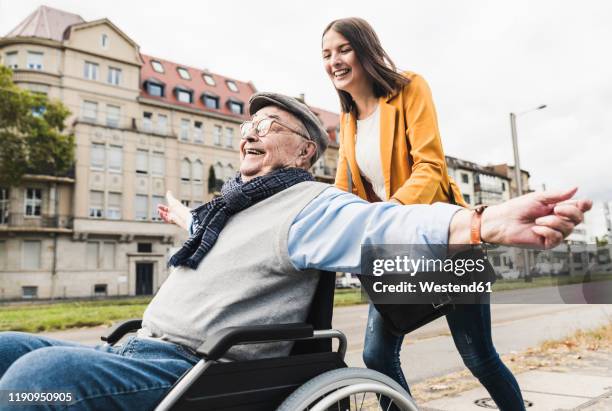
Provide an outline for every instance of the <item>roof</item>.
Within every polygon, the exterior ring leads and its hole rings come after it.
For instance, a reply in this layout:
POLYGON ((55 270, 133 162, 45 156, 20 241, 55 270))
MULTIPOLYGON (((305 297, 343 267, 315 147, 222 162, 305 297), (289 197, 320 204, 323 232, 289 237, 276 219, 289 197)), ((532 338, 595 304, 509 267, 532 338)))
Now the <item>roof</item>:
POLYGON ((474 171, 478 173, 490 175, 502 178, 510 181, 510 178, 499 171, 486 166, 483 166, 479 164, 469 161, 450 156, 445 156, 447 164, 451 167, 456 168, 474 171))
POLYGON ((141 54, 144 63, 141 69, 141 96, 150 99, 157 100, 171 104, 223 115, 240 118, 248 118, 248 112, 247 107, 250 96, 257 91, 252 83, 237 80, 204 70, 191 67, 148 55, 141 54), (147 92, 143 83, 152 78, 165 85, 164 97, 151 96, 147 92), (186 103, 178 101, 174 91, 176 87, 193 91, 193 103, 186 103), (219 110, 206 107, 201 98, 202 94, 206 94, 219 97, 219 110), (242 115, 234 114, 227 105, 228 101, 235 101, 243 103, 244 110, 242 115), (151 61, 158 61, 164 66, 164 73, 159 73, 153 69, 151 61), (178 73, 178 67, 185 69, 189 72, 191 79, 186 81, 178 73), (204 74, 211 75, 216 84, 212 86, 207 84, 203 78, 204 74), (239 92, 231 91, 228 87, 227 81, 235 82, 239 92))
POLYGON ((60 42, 63 40, 65 30, 70 26, 75 24, 84 23, 85 21, 81 16, 45 6, 40 6, 16 27, 8 33, 5 37, 35 37, 54 40, 60 42))
POLYGON ((337 142, 337 129, 339 125, 340 117, 337 113, 335 113, 322 109, 315 107, 309 105, 309 108, 316 114, 323 124, 329 135, 331 142, 337 142))

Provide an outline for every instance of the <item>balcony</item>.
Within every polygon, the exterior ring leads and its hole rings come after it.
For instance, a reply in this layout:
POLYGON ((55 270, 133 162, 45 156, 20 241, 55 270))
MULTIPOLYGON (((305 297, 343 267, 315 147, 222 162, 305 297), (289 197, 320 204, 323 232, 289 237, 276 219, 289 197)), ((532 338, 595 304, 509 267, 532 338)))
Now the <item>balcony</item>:
POLYGON ((4 214, 0 220, 0 231, 26 231, 59 232, 71 231, 73 227, 73 217, 69 215, 50 215, 32 216, 16 213, 4 214))

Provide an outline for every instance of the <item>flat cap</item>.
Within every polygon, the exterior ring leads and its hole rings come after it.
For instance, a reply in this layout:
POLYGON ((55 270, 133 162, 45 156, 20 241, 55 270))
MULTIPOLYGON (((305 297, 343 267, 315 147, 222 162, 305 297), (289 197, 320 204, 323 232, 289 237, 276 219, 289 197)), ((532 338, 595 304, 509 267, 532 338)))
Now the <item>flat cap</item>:
POLYGON ((280 108, 292 114, 300 120, 306 129, 308 134, 317 147, 317 151, 312 163, 316 161, 326 149, 329 143, 329 137, 323 125, 316 115, 303 103, 294 98, 277 93, 263 92, 259 92, 252 95, 249 101, 249 114, 253 115, 262 108, 272 105, 280 108))

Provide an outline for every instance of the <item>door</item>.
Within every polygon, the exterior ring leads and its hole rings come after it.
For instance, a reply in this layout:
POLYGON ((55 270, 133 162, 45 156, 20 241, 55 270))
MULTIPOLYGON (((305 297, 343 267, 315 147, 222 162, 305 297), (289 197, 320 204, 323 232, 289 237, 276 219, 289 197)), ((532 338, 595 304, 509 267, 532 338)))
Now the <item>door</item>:
POLYGON ((149 295, 153 294, 153 263, 136 263, 136 295, 149 295))

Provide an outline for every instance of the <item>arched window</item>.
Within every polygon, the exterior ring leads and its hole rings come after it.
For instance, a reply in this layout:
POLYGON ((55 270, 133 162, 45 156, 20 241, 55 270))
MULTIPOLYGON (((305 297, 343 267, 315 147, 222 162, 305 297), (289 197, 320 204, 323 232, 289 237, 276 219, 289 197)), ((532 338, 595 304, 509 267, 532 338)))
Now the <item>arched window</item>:
POLYGON ((191 162, 186 158, 181 161, 181 180, 184 181, 189 181, 191 178, 191 162))
POLYGON ((203 176, 203 163, 198 159, 193 163, 192 178, 195 181, 201 181, 203 176))

